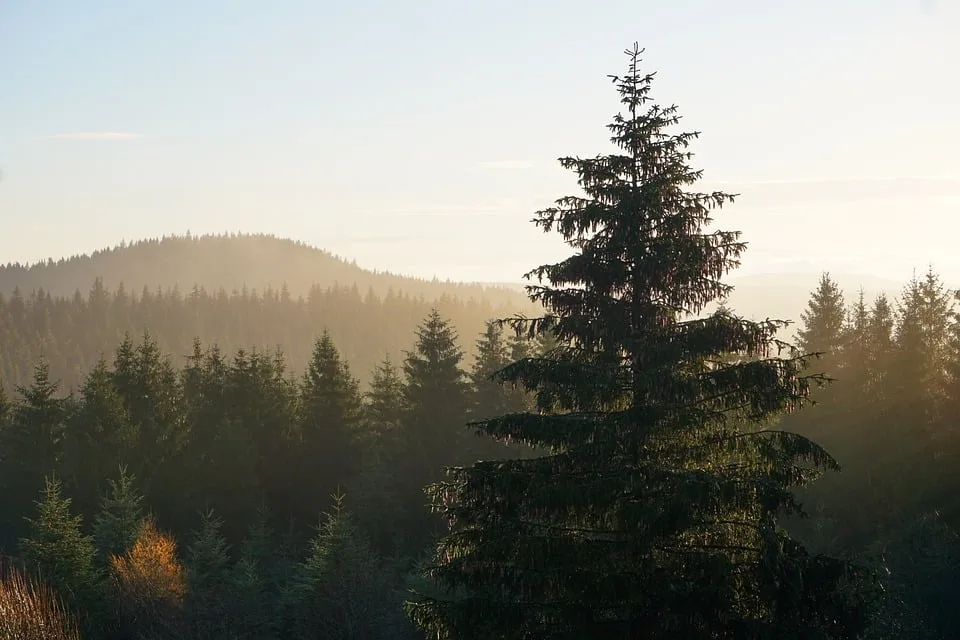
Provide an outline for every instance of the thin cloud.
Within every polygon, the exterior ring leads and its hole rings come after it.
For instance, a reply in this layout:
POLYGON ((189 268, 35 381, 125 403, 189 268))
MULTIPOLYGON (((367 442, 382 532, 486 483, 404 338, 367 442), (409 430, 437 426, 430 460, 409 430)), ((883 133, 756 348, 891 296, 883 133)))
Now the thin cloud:
POLYGON ((534 165, 530 162, 517 160, 495 160, 480 163, 480 167, 485 169, 500 170, 521 170, 533 168, 534 165))
POLYGON ((950 182, 960 180, 960 177, 953 175, 915 175, 913 176, 871 176, 826 178, 792 179, 746 180, 705 180, 703 183, 721 185, 800 185, 833 184, 866 183, 891 182, 921 181, 950 182))
POLYGON ((95 131, 97 132, 72 132, 60 133, 49 136, 47 139, 52 140, 92 141, 118 141, 139 139, 143 137, 141 134, 128 132, 95 131))

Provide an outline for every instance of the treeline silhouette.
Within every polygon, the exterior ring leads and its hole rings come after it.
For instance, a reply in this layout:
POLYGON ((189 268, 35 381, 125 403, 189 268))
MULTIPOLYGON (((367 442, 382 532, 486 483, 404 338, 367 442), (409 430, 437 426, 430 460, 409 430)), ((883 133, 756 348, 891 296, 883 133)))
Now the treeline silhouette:
POLYGON ((191 353, 194 337, 205 343, 216 343, 228 353, 253 346, 284 352, 288 366, 297 372, 304 370, 313 338, 323 328, 329 331, 344 355, 354 366, 364 385, 375 364, 387 356, 398 362, 418 322, 434 307, 468 336, 481 332, 486 320, 532 309, 529 303, 492 302, 489 298, 460 298, 442 292, 435 298, 387 290, 383 295, 356 285, 330 286, 313 285, 304 296, 294 297, 287 289, 241 290, 229 293, 223 288, 213 291, 198 286, 183 294, 179 288, 130 291, 122 284, 110 292, 101 278, 95 278, 86 294, 75 293, 72 297, 60 297, 40 289, 24 295, 18 286, 8 298, 0 294, 0 378, 9 391, 30 381, 33 363, 42 356, 49 364, 51 375, 67 389, 74 389, 99 358, 117 348, 126 334, 141 335, 147 330, 163 352, 170 353, 178 363, 191 353))
POLYGON ((784 418, 781 426, 809 436, 825 446, 840 463, 843 472, 829 475, 800 494, 813 517, 795 524, 812 545, 829 553, 847 555, 889 573, 885 637, 914 638, 960 638, 960 619, 955 604, 960 596, 960 441, 960 293, 949 290, 932 268, 921 277, 913 277, 895 300, 881 294, 870 301, 861 294, 846 297, 827 272, 812 294, 799 327, 798 345, 806 352, 822 352, 821 359, 810 366, 835 380, 812 394, 818 404, 784 418))
POLYGON ((386 358, 372 372, 370 390, 365 394, 328 332, 317 337, 303 375, 292 374, 282 353, 239 349, 232 353, 196 342, 184 366, 177 369, 150 334, 139 340, 125 338, 110 358, 94 362, 76 394, 63 394, 44 359, 37 362, 30 382, 11 399, 0 399, 0 542, 16 566, 26 566, 41 586, 15 574, 0 586, 0 597, 37 597, 45 607, 14 609, 13 617, 46 611, 66 628, 76 623, 87 637, 241 638, 403 638, 413 633, 401 610, 405 577, 443 524, 428 513, 421 487, 441 475, 443 466, 484 458, 524 455, 527 449, 478 438, 462 426, 468 420, 531 407, 528 393, 491 382, 488 376, 511 360, 551 349, 550 341, 509 338, 492 322, 478 338, 478 357, 467 370, 453 325, 433 310, 409 338, 409 353, 395 365, 386 358), (59 612, 42 589, 51 589, 63 599, 67 613, 59 612))
POLYGON ((40 289, 56 297, 71 297, 77 292, 86 293, 95 279, 100 278, 105 288, 113 291, 124 285, 128 292, 139 292, 144 288, 170 290, 176 287, 185 295, 196 286, 215 292, 222 288, 228 293, 244 291, 287 290, 294 297, 306 296, 311 290, 355 286, 365 295, 369 289, 382 298, 389 292, 433 300, 443 296, 464 299, 487 299, 494 307, 505 305, 522 306, 529 303, 519 288, 424 279, 365 269, 350 261, 302 242, 266 234, 245 234, 237 233, 195 236, 188 233, 135 241, 81 255, 31 264, 7 264, 0 267, 0 292, 8 296, 17 288, 25 295, 40 289))

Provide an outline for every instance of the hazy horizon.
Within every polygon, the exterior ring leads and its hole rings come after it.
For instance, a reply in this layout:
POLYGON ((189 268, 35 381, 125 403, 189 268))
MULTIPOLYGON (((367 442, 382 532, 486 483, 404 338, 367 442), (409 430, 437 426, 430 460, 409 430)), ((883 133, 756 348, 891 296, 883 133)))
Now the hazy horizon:
POLYGON ((29 262, 92 251, 140 238, 182 233, 263 232, 304 241, 372 268, 421 277, 480 282, 518 282, 529 267, 564 256, 567 249, 529 223, 534 211, 575 190, 574 178, 554 161, 560 155, 593 155, 608 150, 606 124, 619 105, 606 75, 622 71, 622 49, 637 39, 646 49, 645 68, 657 71, 654 99, 679 106, 685 128, 703 132, 692 164, 705 170, 705 186, 741 193, 739 202, 717 214, 718 226, 742 230, 750 245, 738 275, 834 271, 902 281, 931 264, 950 282, 960 281, 960 252, 954 251, 960 195, 960 87, 948 80, 951 60, 960 60, 960 5, 942 0, 860 0, 839 5, 821 0, 790 8, 749 1, 721 6, 691 0, 666 6, 619 1, 589 6, 571 2, 487 3, 481 6, 371 2, 347 6, 294 2, 261 5, 248 2, 150 5, 97 2, 78 5, 58 0, 0 7, 0 171, 1 262, 29 262))

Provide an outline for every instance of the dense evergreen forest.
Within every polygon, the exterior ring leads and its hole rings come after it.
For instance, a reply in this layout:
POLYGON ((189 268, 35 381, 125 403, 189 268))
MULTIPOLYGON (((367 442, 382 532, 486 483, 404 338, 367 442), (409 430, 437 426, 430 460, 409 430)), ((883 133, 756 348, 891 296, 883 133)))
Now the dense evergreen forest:
MULTIPOLYGON (((612 77, 624 110, 609 126, 614 149, 605 156, 560 159, 584 191, 536 214, 537 226, 562 236, 573 250, 568 259, 531 270, 527 303, 469 288, 457 299, 444 288, 396 291, 339 277, 320 286, 306 274, 301 297, 286 289, 242 290, 257 279, 238 261, 223 281, 180 293, 192 266, 133 295, 120 285, 146 279, 134 264, 112 266, 115 282, 107 283, 92 258, 74 279, 59 265, 6 269, 0 280, 10 291, 0 304, 0 496, 0 638, 415 638, 462 639, 705 638, 960 638, 954 607, 960 581, 956 474, 960 404, 960 321, 955 296, 933 271, 911 281, 898 299, 847 299, 827 273, 812 293, 795 345, 779 341, 786 322, 746 320, 725 304, 733 290, 724 280, 746 248, 737 232, 707 229, 733 195, 695 191, 702 174, 689 166, 695 133, 676 133, 677 109, 655 104, 635 46, 625 75, 612 77)), ((113 261, 175 245, 188 255, 210 239, 176 238, 103 253, 113 261)))
POLYGON ((960 291, 948 289, 937 273, 930 269, 921 277, 914 276, 894 300, 882 294, 870 301, 861 293, 845 295, 827 273, 813 292, 799 326, 798 344, 803 351, 824 354, 812 367, 835 380, 812 395, 818 404, 784 418, 782 427, 802 433, 824 445, 840 463, 843 472, 830 474, 801 494, 812 517, 795 525, 802 536, 818 549, 855 558, 864 565, 889 573, 885 618, 889 638, 960 638, 960 619, 954 605, 960 592, 960 539, 956 534, 960 521, 960 437, 960 291))
MULTIPOLYGON (((434 307, 468 336, 482 331, 486 320, 534 308, 520 297, 507 292, 498 297, 455 297, 458 287, 436 288, 436 297, 415 296, 388 288, 381 296, 371 288, 364 291, 356 285, 312 286, 304 296, 294 297, 287 289, 241 290, 228 293, 222 288, 211 292, 199 286, 184 294, 177 288, 129 292, 122 283, 110 292, 100 278, 92 280, 87 294, 76 293, 71 297, 58 297, 41 288, 24 295, 16 286, 10 297, 0 296, 0 376, 10 393, 14 386, 27 384, 32 376, 32 363, 42 356, 49 364, 52 376, 66 389, 77 389, 84 374, 104 355, 116 348, 127 334, 137 337, 148 331, 164 352, 170 354, 179 366, 192 351, 193 338, 216 344, 229 353, 239 348, 281 349, 287 356, 287 364, 295 371, 304 370, 311 342, 321 329, 328 330, 365 385, 375 365, 387 355, 398 362, 417 324, 434 307)), ((482 294, 491 290, 465 288, 464 292, 482 294)), ((473 357, 472 343, 467 350, 468 361, 473 357)))
POLYGON ((14 559, 36 569, 47 586, 62 594, 89 634, 128 637, 407 637, 411 630, 400 610, 404 574, 439 529, 425 508, 421 488, 441 473, 443 465, 492 456, 525 454, 526 450, 479 439, 461 426, 470 418, 529 407, 528 394, 496 385, 487 377, 511 360, 550 349, 550 341, 510 339, 492 322, 478 339, 478 359, 465 371, 455 329, 435 311, 424 318, 402 362, 381 361, 365 395, 327 332, 316 340, 304 375, 291 375, 282 354, 240 349, 230 354, 197 341, 185 366, 177 370, 151 337, 123 341, 111 358, 95 362, 76 395, 61 394, 45 360, 38 361, 31 381, 12 401, 0 400, 3 503, 0 543, 14 559))

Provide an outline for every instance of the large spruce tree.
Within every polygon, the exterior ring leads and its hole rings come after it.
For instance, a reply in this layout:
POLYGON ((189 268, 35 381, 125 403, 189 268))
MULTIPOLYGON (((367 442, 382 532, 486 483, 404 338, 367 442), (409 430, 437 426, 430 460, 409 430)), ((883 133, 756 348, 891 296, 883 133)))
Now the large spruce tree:
POLYGON ((746 247, 735 232, 707 231, 711 212, 733 196, 689 190, 702 176, 688 165, 694 133, 673 133, 677 108, 654 105, 649 95, 653 75, 640 72, 640 49, 631 49, 628 74, 613 78, 627 112, 610 125, 617 151, 591 158, 562 158, 560 163, 577 173, 585 196, 567 197, 537 215, 538 227, 558 231, 575 251, 566 261, 534 269, 529 275, 549 284, 528 287, 531 298, 546 305, 545 317, 515 320, 515 328, 534 334, 554 330, 558 346, 545 357, 529 358, 502 369, 499 378, 537 391, 537 413, 506 414, 476 425, 490 436, 542 446, 548 453, 532 459, 489 461, 450 470, 448 479, 431 487, 435 506, 452 525, 426 574, 440 590, 420 595, 407 609, 415 623, 434 638, 769 638, 852 637, 861 623, 860 608, 847 603, 842 562, 810 555, 778 525, 778 516, 800 510, 790 487, 804 484, 836 463, 817 445, 800 436, 769 428, 770 419, 803 403, 810 385, 801 356, 779 357, 775 335, 783 322, 748 322, 724 310, 698 318, 707 303, 725 297, 731 288, 721 282, 746 247))

